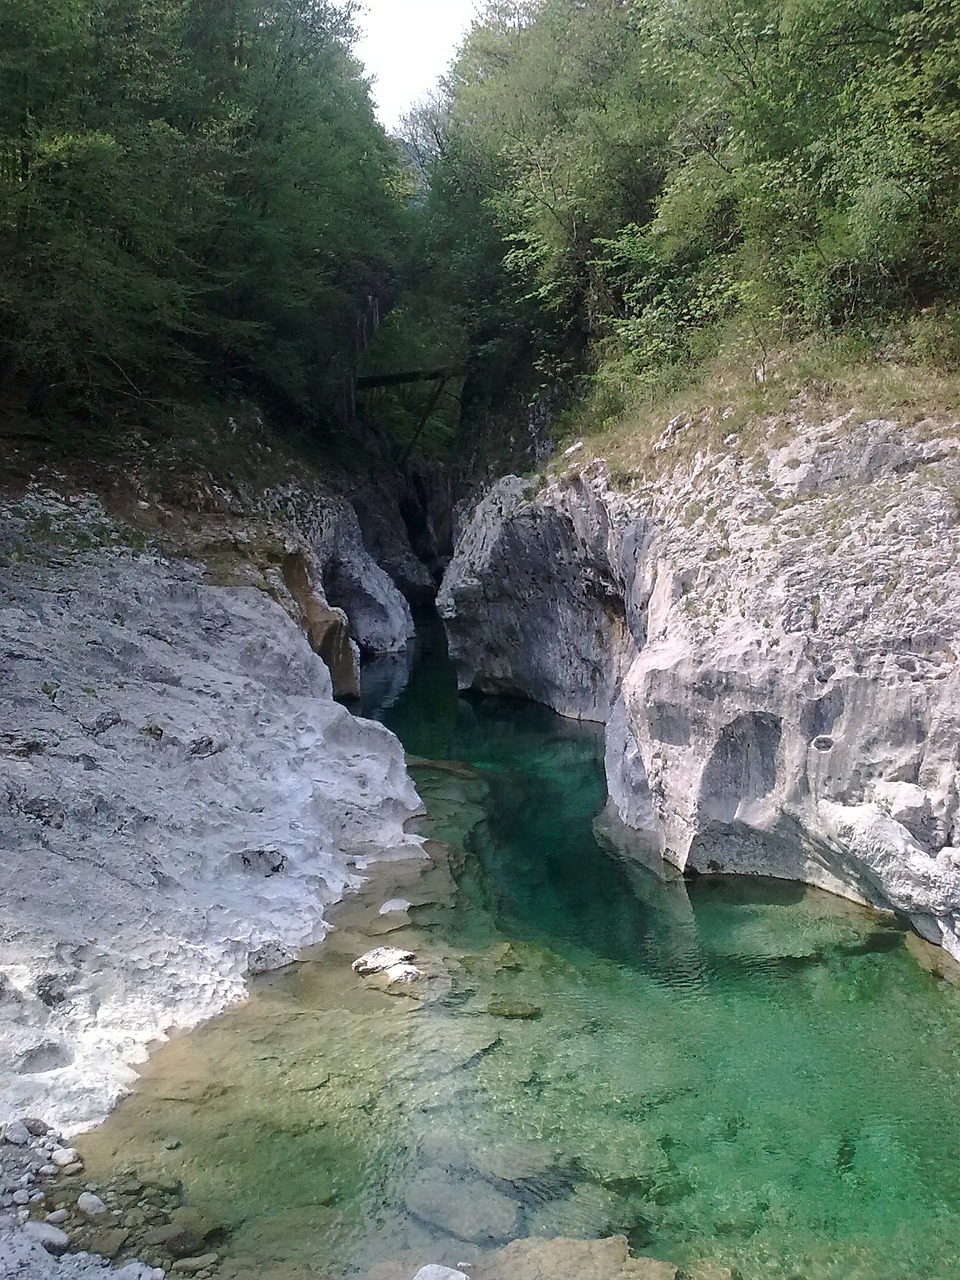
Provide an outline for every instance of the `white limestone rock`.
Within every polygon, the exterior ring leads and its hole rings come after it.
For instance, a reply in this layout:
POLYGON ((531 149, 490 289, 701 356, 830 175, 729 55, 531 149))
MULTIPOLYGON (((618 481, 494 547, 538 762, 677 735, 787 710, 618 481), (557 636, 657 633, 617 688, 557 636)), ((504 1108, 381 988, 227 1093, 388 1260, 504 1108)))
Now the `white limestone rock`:
POLYGON ((394 964, 383 971, 385 977, 390 984, 408 984, 418 981, 424 977, 423 971, 413 964, 394 964))
POLYGON ((0 881, 4 891, 0 942, 0 1114, 55 1115, 69 1133, 97 1121, 134 1081, 148 1044, 213 1015, 245 993, 248 971, 284 962, 326 933, 325 909, 357 881, 357 868, 391 847, 418 851, 403 822, 420 807, 399 743, 383 726, 356 718, 332 699, 329 672, 283 609, 258 589, 210 587, 200 565, 125 552, 113 539, 106 516, 92 500, 69 503, 33 491, 0 509, 0 554, 0 583, 0 674, 4 703, 0 732, 0 881), (29 531, 42 519, 57 526, 56 552, 31 561, 29 531))
POLYGON ((379 947, 365 953, 353 962, 351 968, 360 976, 369 976, 386 972, 393 968, 405 966, 416 957, 414 952, 390 947, 379 947))
POLYGON ((402 913, 408 911, 413 905, 410 901, 403 899, 391 899, 380 906, 378 914, 381 916, 397 913, 402 913))
POLYGON ((414 624, 408 602, 391 579, 365 548, 356 511, 350 503, 336 495, 289 486, 270 495, 267 505, 292 523, 307 540, 319 564, 324 595, 329 604, 344 611, 349 621, 351 636, 366 654, 386 654, 404 650, 414 635, 414 624))
POLYGON ((848 418, 814 424, 795 414, 757 426, 759 436, 790 443, 742 449, 732 435, 721 450, 680 448, 689 427, 673 423, 659 443, 660 475, 625 494, 613 488, 603 462, 588 459, 539 487, 509 476, 483 497, 461 538, 438 599, 462 687, 528 695, 567 715, 605 721, 607 787, 622 821, 648 836, 678 868, 764 874, 800 880, 907 915, 919 932, 959 956, 960 884, 951 850, 960 845, 960 814, 956 746, 960 731, 960 532, 955 494, 960 484, 960 424, 909 424, 848 418))
POLYGON ((420 1269, 411 1280, 470 1280, 464 1272, 440 1265, 432 1264, 420 1269))

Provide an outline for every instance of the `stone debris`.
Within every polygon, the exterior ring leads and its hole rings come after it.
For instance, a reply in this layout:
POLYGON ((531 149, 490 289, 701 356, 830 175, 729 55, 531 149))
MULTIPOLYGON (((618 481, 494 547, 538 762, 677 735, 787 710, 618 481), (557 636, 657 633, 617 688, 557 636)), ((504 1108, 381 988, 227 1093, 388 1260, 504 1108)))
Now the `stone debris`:
POLYGON ((83 1166, 76 1158, 64 1168, 46 1162, 52 1151, 65 1150, 75 1158, 77 1151, 60 1147, 59 1134, 44 1127, 43 1136, 30 1136, 28 1143, 0 1147, 0 1277, 24 1275, 33 1280, 112 1280, 117 1274, 127 1280, 163 1280, 167 1274, 206 1276, 221 1256, 211 1246, 228 1234, 227 1224, 182 1204, 182 1185, 179 1179, 161 1170, 138 1175, 128 1169, 102 1184, 80 1182, 81 1175, 69 1173, 83 1166), (106 1269, 106 1260, 116 1260, 119 1270, 106 1269))
POLYGON ((360 976, 369 976, 386 972, 394 967, 407 966, 415 957, 415 952, 388 947, 379 947, 365 953, 353 962, 351 968, 360 976))
POLYGON ((462 1271, 439 1265, 431 1264, 420 1269, 411 1280, 471 1280, 468 1276, 462 1271))

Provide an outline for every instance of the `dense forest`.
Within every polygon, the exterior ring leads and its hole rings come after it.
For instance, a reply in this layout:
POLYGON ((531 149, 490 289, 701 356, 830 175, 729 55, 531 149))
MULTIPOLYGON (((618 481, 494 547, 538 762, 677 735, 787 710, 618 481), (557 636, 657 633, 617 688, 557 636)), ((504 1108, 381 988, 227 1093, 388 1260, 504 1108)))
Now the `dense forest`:
POLYGON ((34 413, 68 404, 87 413, 146 407, 198 388, 251 397, 276 417, 325 429, 374 417, 399 439, 439 449, 453 438, 458 419, 504 421, 521 405, 545 413, 590 393, 614 413, 643 391, 674 385, 723 348, 736 349, 755 363, 790 341, 847 337, 881 353, 893 341, 919 361, 960 364, 960 9, 954 0, 503 0, 488 3, 436 93, 412 113, 400 139, 387 137, 375 120, 362 70, 352 56, 352 5, 322 0, 3 0, 0 13, 0 367, 34 413), (464 371, 441 397, 427 384, 355 398, 355 373, 444 366, 464 371))
POLYGON ((461 312, 470 351, 487 359, 486 388, 495 394, 507 368, 540 370, 527 387, 590 390, 608 414, 680 382, 725 349, 755 368, 783 345, 811 339, 933 363, 960 364, 960 322, 954 309, 960 283, 960 7, 952 0, 536 0, 487 6, 435 100, 418 108, 409 122, 409 144, 424 176, 430 256, 448 271, 446 290, 467 300, 461 312))
POLYGON ((354 36, 349 6, 318 0, 2 0, 0 7, 0 355, 6 382, 14 381, 34 412, 69 405, 91 411, 149 406, 203 387, 253 396, 278 418, 327 418, 338 413, 376 303, 387 306, 403 233, 404 179, 397 152, 375 120, 361 69, 349 52, 354 36))

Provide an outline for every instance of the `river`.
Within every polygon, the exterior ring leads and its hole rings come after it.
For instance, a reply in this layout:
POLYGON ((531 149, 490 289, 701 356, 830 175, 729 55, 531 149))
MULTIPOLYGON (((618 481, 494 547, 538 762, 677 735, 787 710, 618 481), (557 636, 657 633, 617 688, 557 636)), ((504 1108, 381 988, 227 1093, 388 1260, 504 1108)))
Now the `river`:
POLYGON ((898 923, 803 886, 742 878, 682 879, 643 855, 629 857, 599 818, 604 802, 601 732, 530 704, 459 697, 438 629, 427 626, 409 683, 384 706, 381 682, 364 706, 402 737, 427 806, 428 861, 376 864, 364 889, 336 911, 336 930, 299 965, 256 981, 251 1000, 154 1053, 138 1088, 82 1146, 89 1176, 107 1180, 119 1169, 158 1170, 183 1183, 182 1198, 227 1227, 213 1275, 245 1279, 365 1276, 403 1280, 429 1260, 454 1264, 515 1236, 626 1234, 634 1251, 691 1267, 709 1261, 735 1268, 744 1280, 953 1280, 960 1272, 958 1113, 960 991, 922 968, 898 923), (411 948, 430 978, 398 995, 353 976, 349 961, 383 942, 411 948), (379 914, 385 898, 410 901, 407 911, 379 914))

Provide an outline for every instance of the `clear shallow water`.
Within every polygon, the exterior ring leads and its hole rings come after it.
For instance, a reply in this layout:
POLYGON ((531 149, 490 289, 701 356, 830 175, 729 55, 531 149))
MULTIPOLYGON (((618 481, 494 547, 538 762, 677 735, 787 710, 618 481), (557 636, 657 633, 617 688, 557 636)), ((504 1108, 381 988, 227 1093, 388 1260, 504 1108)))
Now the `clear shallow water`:
POLYGON ((601 848, 593 826, 604 799, 600 733, 528 704, 457 699, 442 653, 433 654, 383 716, 415 757, 469 766, 421 765, 418 778, 437 844, 431 864, 379 867, 374 884, 340 912, 339 927, 312 961, 262 981, 253 1000, 156 1054, 137 1093, 85 1145, 89 1168, 98 1177, 122 1163, 165 1169, 183 1178, 188 1199, 234 1226, 222 1275, 409 1277, 426 1260, 456 1262, 510 1236, 627 1234, 635 1250, 689 1266, 719 1260, 750 1280, 953 1280, 960 1275, 958 1110, 960 994, 919 968, 898 928, 842 901, 792 885, 731 879, 665 880, 601 848), (383 994, 352 977, 349 960, 383 940, 413 947, 432 976, 424 999, 383 994), (379 918, 378 903, 397 894, 416 903, 409 917, 379 918))

